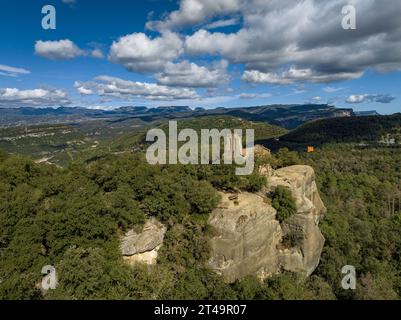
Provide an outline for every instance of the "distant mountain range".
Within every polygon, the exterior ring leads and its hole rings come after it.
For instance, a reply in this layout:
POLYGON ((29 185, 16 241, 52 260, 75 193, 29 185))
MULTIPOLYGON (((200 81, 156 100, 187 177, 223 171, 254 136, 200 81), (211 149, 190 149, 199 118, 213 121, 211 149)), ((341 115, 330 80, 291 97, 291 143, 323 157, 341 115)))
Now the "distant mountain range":
MULTIPOLYGON (((79 107, 39 108, 31 108, 27 107, 19 108, 4 108, 0 109, 0 126, 3 127, 32 125, 43 124, 52 124, 82 122, 94 120, 104 120, 121 122, 125 120, 137 118, 143 121, 148 122, 163 119, 174 119, 187 118, 211 115, 229 115, 239 117, 247 120, 265 122, 289 129, 293 129, 304 123, 312 120, 328 118, 343 117, 350 117, 358 114, 351 109, 338 108, 325 104, 308 104, 304 105, 279 105, 261 106, 237 108, 220 108, 208 110, 202 108, 198 108, 194 110, 186 106, 173 106, 153 108, 148 108, 143 106, 131 107, 122 107, 112 110, 106 110, 90 109, 79 107)), ((372 115, 372 113, 378 114, 375 111, 360 115, 372 115)))

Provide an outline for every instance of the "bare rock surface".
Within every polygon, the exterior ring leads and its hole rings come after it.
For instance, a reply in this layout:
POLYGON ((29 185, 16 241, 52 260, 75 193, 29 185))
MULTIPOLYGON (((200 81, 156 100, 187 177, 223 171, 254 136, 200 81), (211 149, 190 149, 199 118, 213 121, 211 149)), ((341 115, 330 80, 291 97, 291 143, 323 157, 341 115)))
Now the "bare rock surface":
POLYGON ((140 262, 148 264, 155 264, 157 259, 157 253, 163 243, 166 227, 155 219, 150 219, 145 224, 142 231, 139 233, 133 230, 128 231, 122 239, 121 242, 121 250, 125 260, 132 264, 136 262, 140 262))
POLYGON ((292 166, 275 171, 268 176, 268 185, 262 194, 242 193, 235 195, 235 202, 233 194, 221 193, 222 200, 219 206, 210 216, 209 223, 217 230, 217 235, 211 240, 212 252, 209 264, 215 271, 223 276, 228 282, 232 282, 247 275, 253 274, 263 278, 279 273, 284 270, 301 273, 308 277, 318 266, 325 239, 318 226, 320 219, 327 211, 319 195, 315 180, 315 174, 312 168, 307 166, 292 166), (268 202, 268 198, 264 195, 274 191, 277 186, 285 186, 290 190, 296 201, 297 213, 281 225, 276 218, 276 211, 268 202), (301 231, 302 239, 300 246, 292 248, 286 248, 283 244, 283 238, 289 229, 301 231))
POLYGON ((139 253, 131 256, 123 256, 123 260, 127 262, 129 265, 133 266, 136 264, 156 265, 158 256, 158 252, 162 245, 159 245, 159 246, 150 251, 147 251, 143 253, 139 253))

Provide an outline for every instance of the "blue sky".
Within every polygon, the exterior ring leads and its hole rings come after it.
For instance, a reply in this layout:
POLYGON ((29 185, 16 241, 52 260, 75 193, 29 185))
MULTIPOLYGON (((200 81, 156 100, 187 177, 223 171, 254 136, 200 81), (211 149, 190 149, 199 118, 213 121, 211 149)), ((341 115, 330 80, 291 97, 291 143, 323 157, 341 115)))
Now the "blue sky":
POLYGON ((285 0, 262 1, 258 0, 183 0, 179 1, 157 0, 139 1, 117 0, 112 1, 70 0, 39 1, 33 0, 2 0, 0 14, 1 39, 0 46, 0 107, 37 106, 83 106, 93 108, 110 108, 129 105, 188 105, 192 107, 221 107, 248 106, 265 104, 328 103, 357 110, 376 110, 383 114, 401 112, 400 94, 401 72, 401 8, 399 1, 388 0, 385 7, 382 1, 334 0, 329 4, 314 0, 293 1, 285 0), (343 5, 352 3, 356 9, 357 30, 344 30, 341 26, 343 5), (49 4, 56 8, 56 30, 44 30, 41 25, 43 6, 49 4))

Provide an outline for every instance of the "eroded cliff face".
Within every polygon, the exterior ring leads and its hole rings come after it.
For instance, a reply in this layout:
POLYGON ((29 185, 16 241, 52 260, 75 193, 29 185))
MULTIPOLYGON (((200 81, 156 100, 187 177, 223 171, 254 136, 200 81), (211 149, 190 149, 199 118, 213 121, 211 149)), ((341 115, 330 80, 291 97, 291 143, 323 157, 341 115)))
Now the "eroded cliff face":
MULTIPOLYGON (((241 193, 237 194, 221 193, 222 199, 217 209, 213 211, 209 219, 209 224, 213 226, 217 233, 215 237, 211 239, 211 258, 209 262, 210 267, 223 276, 227 282, 232 282, 247 275, 257 275, 262 279, 284 271, 296 272, 309 276, 318 266, 325 239, 321 233, 318 225, 320 220, 325 213, 326 209, 319 195, 315 180, 315 174, 312 168, 307 166, 293 166, 274 171, 270 168, 261 168, 261 173, 267 175, 268 183, 266 188, 258 193, 241 193), (297 213, 281 224, 276 217, 276 210, 271 206, 269 197, 274 191, 277 186, 285 186, 290 190, 296 202, 297 213), (295 243, 286 240, 290 234, 294 234, 298 237, 295 243)), ((141 232, 129 231, 121 240, 121 250, 125 261, 130 264, 142 263, 150 265, 156 264, 159 249, 163 244, 166 227, 153 218, 147 221, 141 232)))
POLYGON ((284 270, 301 273, 308 277, 318 266, 325 239, 318 226, 320 220, 327 210, 320 198, 317 188, 313 168, 306 166, 292 166, 275 171, 268 170, 268 187, 259 194, 241 193, 237 195, 221 193, 222 200, 218 208, 210 215, 209 223, 217 230, 217 235, 211 241, 212 250, 209 265, 229 282, 252 274, 264 278, 279 273, 284 270), (297 213, 282 224, 276 219, 276 211, 270 204, 266 195, 273 192, 277 186, 284 186, 290 189, 296 201, 297 213), (284 238, 294 232, 301 236, 296 246, 290 247, 284 243, 284 238))

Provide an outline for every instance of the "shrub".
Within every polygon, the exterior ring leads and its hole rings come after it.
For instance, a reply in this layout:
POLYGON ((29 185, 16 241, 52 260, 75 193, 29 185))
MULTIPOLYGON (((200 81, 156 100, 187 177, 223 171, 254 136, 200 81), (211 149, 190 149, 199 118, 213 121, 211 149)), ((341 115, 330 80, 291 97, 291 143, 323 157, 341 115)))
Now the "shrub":
POLYGON ((295 201, 291 194, 290 190, 282 186, 278 186, 275 191, 272 201, 272 205, 277 211, 277 218, 280 222, 281 223, 285 221, 297 212, 295 201))
POLYGON ((283 238, 283 245, 287 247, 288 248, 301 247, 303 243, 304 235, 302 231, 298 229, 291 229, 283 238))
POLYGON ((245 190, 249 192, 257 192, 261 190, 262 188, 266 186, 267 181, 265 176, 255 173, 253 174, 248 176, 246 185, 245 190))
POLYGON ((186 197, 191 206, 191 213, 196 214, 209 214, 218 204, 220 200, 220 196, 216 191, 210 184, 209 182, 203 181, 195 181, 191 184, 191 188, 187 192, 186 197))
POLYGON ((272 165, 274 169, 276 169, 291 166, 293 165, 297 165, 302 164, 297 152, 291 151, 287 148, 282 148, 273 156, 272 165))

